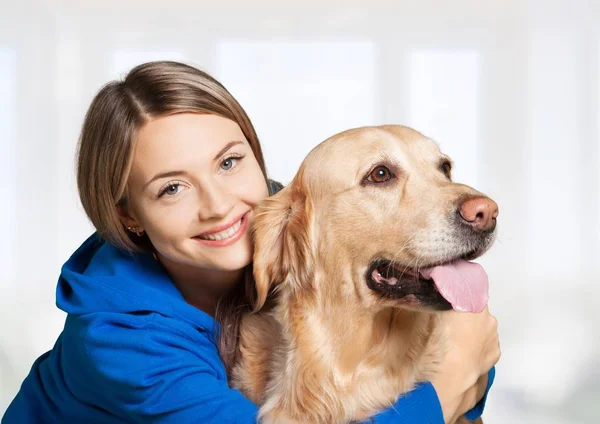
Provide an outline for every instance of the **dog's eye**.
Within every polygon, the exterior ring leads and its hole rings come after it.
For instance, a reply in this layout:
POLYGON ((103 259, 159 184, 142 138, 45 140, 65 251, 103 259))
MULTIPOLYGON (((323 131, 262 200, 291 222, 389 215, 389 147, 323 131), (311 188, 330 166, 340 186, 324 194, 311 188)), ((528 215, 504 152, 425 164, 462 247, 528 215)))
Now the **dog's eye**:
POLYGON ((386 167, 384 166, 378 166, 371 172, 368 178, 369 181, 376 183, 382 183, 387 181, 391 179, 392 178, 392 174, 390 170, 386 167))
POLYGON ((446 176, 446 177, 450 178, 451 176, 452 165, 451 164, 449 161, 442 161, 440 165, 440 169, 446 176))

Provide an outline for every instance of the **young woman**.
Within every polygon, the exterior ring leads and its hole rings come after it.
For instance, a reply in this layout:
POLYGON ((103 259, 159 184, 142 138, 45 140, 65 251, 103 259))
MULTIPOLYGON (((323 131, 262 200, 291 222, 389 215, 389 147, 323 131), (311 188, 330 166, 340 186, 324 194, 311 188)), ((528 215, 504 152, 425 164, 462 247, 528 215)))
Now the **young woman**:
MULTIPOLYGON (((57 306, 68 313, 64 328, 53 349, 36 360, 23 385, 2 419, 2 423, 116 423, 120 422, 167 423, 251 423, 256 421, 257 407, 228 385, 227 374, 236 358, 240 315, 251 310, 254 293, 251 272, 252 245, 249 234, 254 206, 279 187, 268 179, 259 142, 245 111, 219 82, 197 69, 175 62, 152 62, 135 67, 124 80, 109 83, 97 94, 87 113, 80 138, 77 175, 81 203, 97 231, 64 264, 57 288, 57 306)), ((374 418, 375 423, 443 423, 468 411, 471 419, 480 415, 499 352, 495 318, 486 311, 480 314, 457 314, 451 325, 451 348, 435 381, 421 385, 374 418)))

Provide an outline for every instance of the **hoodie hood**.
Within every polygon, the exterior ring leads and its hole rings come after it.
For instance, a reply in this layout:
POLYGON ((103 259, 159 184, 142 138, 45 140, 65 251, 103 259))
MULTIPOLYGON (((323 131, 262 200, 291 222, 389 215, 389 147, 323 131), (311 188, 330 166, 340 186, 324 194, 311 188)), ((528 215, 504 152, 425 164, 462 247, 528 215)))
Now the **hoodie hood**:
POLYGON ((184 320, 198 328, 212 333, 216 326, 214 319, 202 311, 187 303, 160 263, 150 253, 131 253, 118 248, 102 239, 98 234, 94 233, 81 246, 63 266, 57 288, 56 303, 59 308, 69 314, 76 315, 113 312, 130 314, 155 312, 164 316, 184 320))

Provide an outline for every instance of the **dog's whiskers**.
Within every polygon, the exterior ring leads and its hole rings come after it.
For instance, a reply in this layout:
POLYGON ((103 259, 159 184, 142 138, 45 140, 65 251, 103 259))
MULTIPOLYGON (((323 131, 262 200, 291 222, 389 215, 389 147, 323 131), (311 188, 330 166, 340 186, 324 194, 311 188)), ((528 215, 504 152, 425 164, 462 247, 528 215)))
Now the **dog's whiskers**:
MULTIPOLYGON (((386 274, 389 274, 390 270, 390 269, 394 269, 394 265, 397 263, 397 259, 400 254, 404 252, 407 248, 408 249, 410 244, 413 240, 415 236, 413 233, 407 240, 406 240, 401 248, 397 251, 396 252, 390 261, 386 270, 386 274)), ((403 276, 403 273, 400 275, 403 276)))

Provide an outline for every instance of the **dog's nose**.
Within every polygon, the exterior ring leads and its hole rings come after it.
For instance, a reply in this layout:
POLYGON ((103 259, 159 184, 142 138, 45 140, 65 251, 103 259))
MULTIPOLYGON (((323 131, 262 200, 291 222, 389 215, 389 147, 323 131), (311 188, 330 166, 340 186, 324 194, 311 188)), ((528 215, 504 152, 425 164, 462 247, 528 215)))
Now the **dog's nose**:
POLYGON ((496 218, 499 213, 497 204, 491 199, 487 197, 478 197, 465 200, 459 207, 459 212, 462 218, 468 223, 480 231, 486 231, 494 229, 496 224, 496 218))

